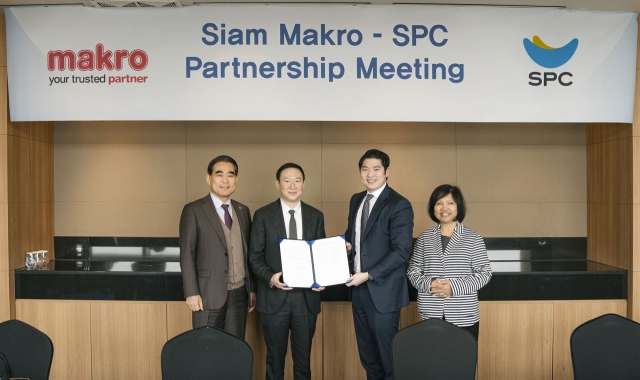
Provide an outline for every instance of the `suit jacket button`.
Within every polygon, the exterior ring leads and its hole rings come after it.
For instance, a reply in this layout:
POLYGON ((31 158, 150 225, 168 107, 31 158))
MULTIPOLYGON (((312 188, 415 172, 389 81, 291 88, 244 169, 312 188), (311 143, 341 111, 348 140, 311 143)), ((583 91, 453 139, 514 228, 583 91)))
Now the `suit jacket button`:
POLYGON ((224 270, 225 275, 227 272, 228 274, 228 270, 224 270))
POLYGON ((228 253, 225 253, 225 256, 228 256, 228 253))

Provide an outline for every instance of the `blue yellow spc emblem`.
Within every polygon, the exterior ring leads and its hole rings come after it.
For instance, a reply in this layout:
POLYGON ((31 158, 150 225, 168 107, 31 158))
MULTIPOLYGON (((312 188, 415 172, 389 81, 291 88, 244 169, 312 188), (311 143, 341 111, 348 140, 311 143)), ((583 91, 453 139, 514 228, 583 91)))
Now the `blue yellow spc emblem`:
POLYGON ((527 38, 523 39, 524 48, 531 59, 540 66, 551 69, 559 67, 563 65, 571 59, 577 49, 579 40, 575 38, 565 45, 559 48, 555 48, 547 45, 536 35, 533 37, 532 41, 527 38))

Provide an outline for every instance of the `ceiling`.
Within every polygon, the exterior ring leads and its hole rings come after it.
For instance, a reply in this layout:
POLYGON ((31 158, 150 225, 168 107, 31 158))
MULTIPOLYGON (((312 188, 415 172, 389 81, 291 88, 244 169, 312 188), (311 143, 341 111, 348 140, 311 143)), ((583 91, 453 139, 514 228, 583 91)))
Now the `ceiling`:
MULTIPOLYGON (((541 7, 562 7, 568 9, 587 9, 594 10, 615 11, 640 12, 640 0, 568 0, 560 1, 538 0, 383 0, 353 1, 327 0, 323 1, 317 0, 287 0, 267 1, 245 0, 180 0, 184 6, 188 6, 209 3, 330 3, 357 4, 389 5, 392 4, 432 4, 455 5, 481 5, 504 6, 541 7)), ((92 6, 89 0, 0 0, 0 7, 34 5, 79 5, 92 6)))

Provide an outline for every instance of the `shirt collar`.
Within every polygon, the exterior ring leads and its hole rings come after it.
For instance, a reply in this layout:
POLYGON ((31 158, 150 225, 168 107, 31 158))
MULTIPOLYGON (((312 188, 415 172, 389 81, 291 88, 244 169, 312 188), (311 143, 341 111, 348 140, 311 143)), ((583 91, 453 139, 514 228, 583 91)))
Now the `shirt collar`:
MULTIPOLYGON (((287 214, 291 208, 287 205, 286 205, 282 199, 283 198, 280 198, 281 204, 282 209, 284 214, 287 214)), ((293 208, 293 209, 297 215, 299 212, 301 215, 301 201, 298 201, 297 205, 293 208)))
POLYGON ((210 195, 213 201, 214 205, 215 208, 217 209, 222 208, 220 207, 224 204, 230 205, 228 206, 231 207, 231 197, 227 202, 223 202, 219 199, 211 192, 210 191, 210 195))
POLYGON ((367 191, 367 194, 371 194, 375 196, 373 197, 377 199, 380 196, 381 192, 385 189, 387 185, 386 182, 385 183, 382 187, 371 193, 367 191))

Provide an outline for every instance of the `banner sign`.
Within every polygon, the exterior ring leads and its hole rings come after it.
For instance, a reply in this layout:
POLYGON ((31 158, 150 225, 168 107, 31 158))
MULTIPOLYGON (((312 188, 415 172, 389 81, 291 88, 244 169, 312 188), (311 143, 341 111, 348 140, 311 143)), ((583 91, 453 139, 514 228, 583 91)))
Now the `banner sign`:
POLYGON ((483 122, 633 122, 637 40, 637 14, 631 13, 549 9, 415 5, 315 5, 220 4, 172 8, 19 7, 6 10, 8 75, 11 121, 102 120, 281 120, 483 122))

